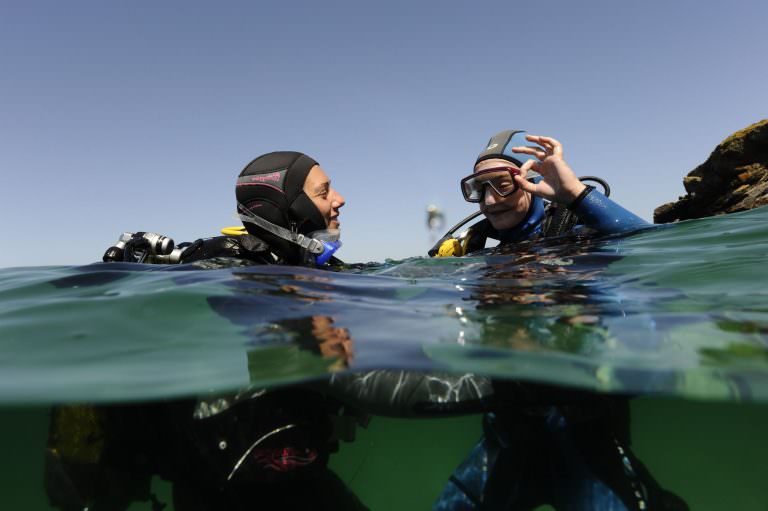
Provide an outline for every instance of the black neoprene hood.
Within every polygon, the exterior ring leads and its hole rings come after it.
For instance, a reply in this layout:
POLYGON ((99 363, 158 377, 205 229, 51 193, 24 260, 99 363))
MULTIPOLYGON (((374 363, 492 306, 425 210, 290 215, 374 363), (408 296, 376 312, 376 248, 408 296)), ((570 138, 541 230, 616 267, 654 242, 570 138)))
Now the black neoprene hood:
MULTIPOLYGON (((278 226, 305 234, 327 228, 325 219, 309 197, 304 192, 303 187, 310 170, 319 163, 304 153, 289 151, 280 151, 265 154, 253 159, 241 172, 236 183, 236 195, 239 212, 260 217, 278 226)), ((243 222, 249 233, 260 237, 280 252, 293 252, 288 243, 266 232, 252 223, 243 222)))
POLYGON ((512 151, 512 147, 518 146, 539 147, 525 139, 526 132, 519 130, 506 130, 493 135, 482 152, 478 156, 476 160, 475 165, 483 161, 496 158, 506 160, 520 167, 526 161, 530 159, 535 159, 531 156, 523 153, 516 153, 512 151))

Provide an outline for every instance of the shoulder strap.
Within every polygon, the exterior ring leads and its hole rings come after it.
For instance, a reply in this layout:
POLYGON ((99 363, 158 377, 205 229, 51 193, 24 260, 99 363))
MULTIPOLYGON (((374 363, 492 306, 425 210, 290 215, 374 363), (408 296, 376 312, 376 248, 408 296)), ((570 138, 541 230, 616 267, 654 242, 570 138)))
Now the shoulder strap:
POLYGON ((270 252, 267 244, 252 234, 233 236, 219 236, 211 238, 199 239, 193 242, 186 247, 180 258, 180 263, 188 263, 206 259, 219 258, 223 257, 245 259, 264 264, 274 263, 275 261, 270 252))

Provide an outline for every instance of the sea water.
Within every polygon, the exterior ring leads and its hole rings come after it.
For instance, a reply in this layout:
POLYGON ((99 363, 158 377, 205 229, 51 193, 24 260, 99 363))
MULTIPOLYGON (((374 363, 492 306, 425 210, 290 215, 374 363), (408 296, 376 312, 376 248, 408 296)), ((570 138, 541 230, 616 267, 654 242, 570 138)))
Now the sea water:
MULTIPOLYGON (((382 368, 470 373, 598 393, 631 395, 633 450, 662 485, 684 498, 692 509, 768 509, 768 491, 764 482, 768 445, 763 438, 768 424, 768 284, 764 264, 768 256, 768 208, 659 227, 628 235, 594 239, 565 238, 490 251, 478 257, 434 259, 422 258, 347 266, 339 271, 265 266, 202 270, 191 266, 153 266, 101 263, 77 267, 12 268, 0 270, 0 486, 0 509, 49 509, 44 486, 44 460, 51 406, 76 403, 154 402, 323 379, 333 372, 382 368)), ((371 509, 428 509, 451 473, 481 435, 479 416, 437 419, 397 419, 377 417, 331 457, 330 466, 371 509)), ((170 502, 168 484, 156 478, 152 486, 161 499, 170 502)), ((147 503, 135 503, 130 509, 151 509, 147 503)))

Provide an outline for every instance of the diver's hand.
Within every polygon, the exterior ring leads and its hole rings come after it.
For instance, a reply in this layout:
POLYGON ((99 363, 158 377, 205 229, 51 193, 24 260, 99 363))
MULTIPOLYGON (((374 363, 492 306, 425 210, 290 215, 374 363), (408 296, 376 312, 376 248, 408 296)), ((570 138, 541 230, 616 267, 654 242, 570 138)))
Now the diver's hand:
POLYGON ((563 148, 560 142, 550 137, 527 135, 526 139, 539 145, 544 149, 529 147, 513 147, 512 151, 516 153, 522 153, 534 156, 539 160, 528 160, 521 166, 521 170, 533 170, 539 173, 543 179, 537 183, 532 183, 520 176, 515 176, 515 180, 521 189, 542 198, 566 205, 571 204, 581 193, 586 187, 578 178, 570 167, 563 159, 563 148))

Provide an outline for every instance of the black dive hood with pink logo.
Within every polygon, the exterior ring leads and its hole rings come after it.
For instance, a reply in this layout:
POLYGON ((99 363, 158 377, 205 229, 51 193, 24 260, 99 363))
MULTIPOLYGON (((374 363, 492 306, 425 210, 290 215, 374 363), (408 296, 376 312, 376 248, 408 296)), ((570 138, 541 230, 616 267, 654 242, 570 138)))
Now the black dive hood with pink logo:
MULTIPOLYGON (((281 151, 264 154, 256 158, 247 165, 239 175, 236 186, 236 195, 238 206, 238 213, 259 218, 297 234, 306 234, 327 229, 325 219, 309 197, 303 191, 304 183, 311 168, 319 163, 301 152, 281 151)), ((270 246, 270 250, 289 264, 300 264, 304 258, 301 247, 251 222, 244 220, 243 224, 249 233, 261 239, 270 246)))

